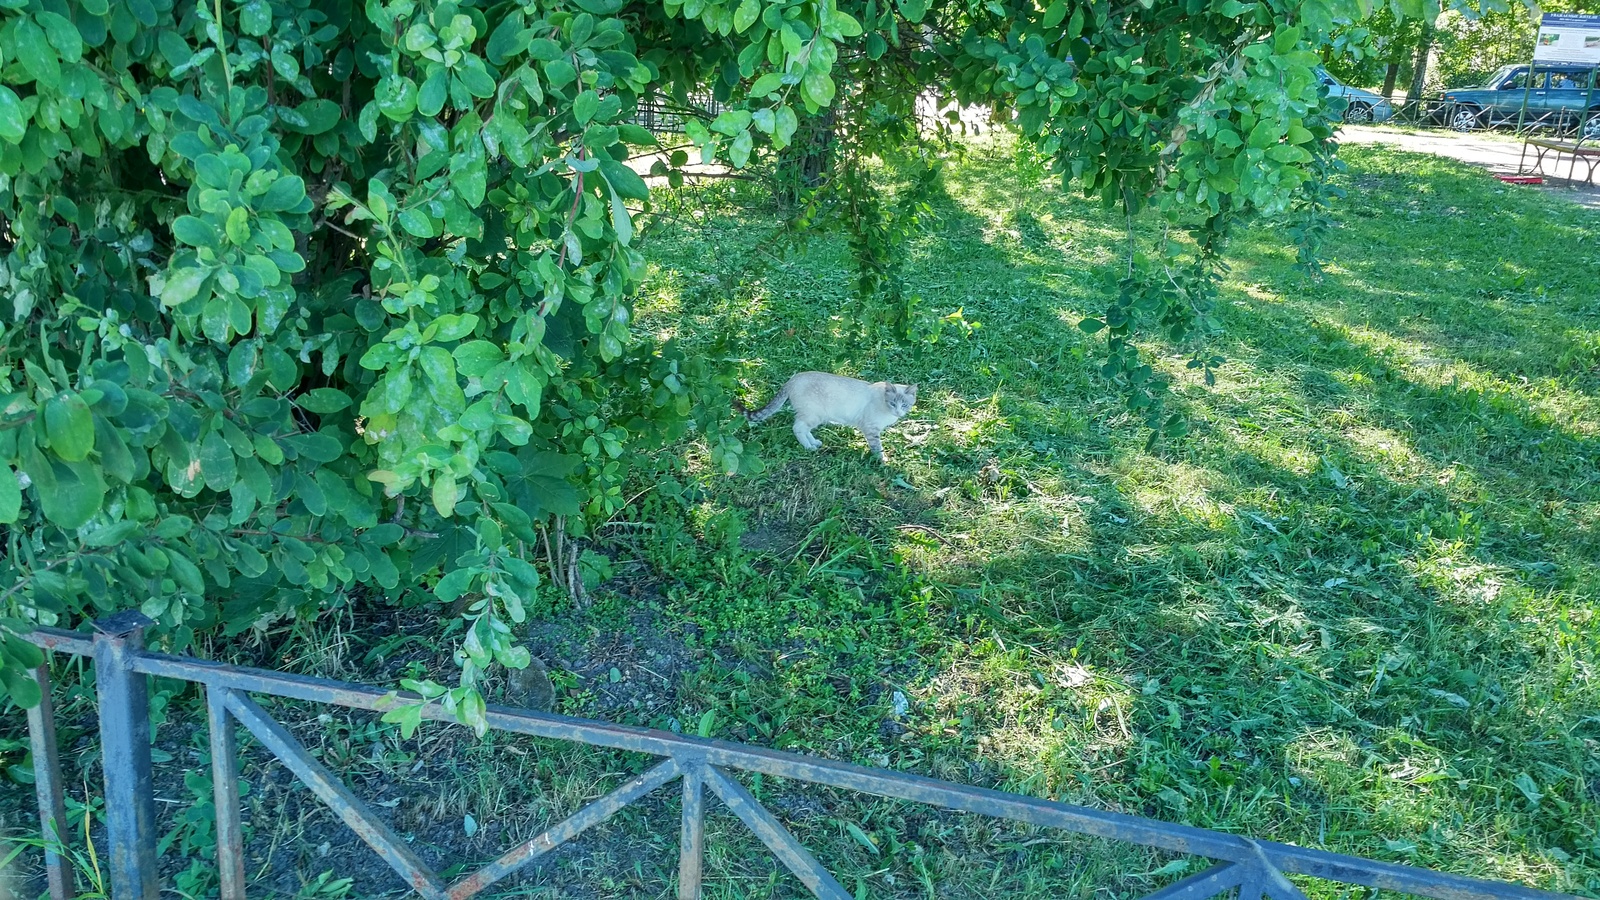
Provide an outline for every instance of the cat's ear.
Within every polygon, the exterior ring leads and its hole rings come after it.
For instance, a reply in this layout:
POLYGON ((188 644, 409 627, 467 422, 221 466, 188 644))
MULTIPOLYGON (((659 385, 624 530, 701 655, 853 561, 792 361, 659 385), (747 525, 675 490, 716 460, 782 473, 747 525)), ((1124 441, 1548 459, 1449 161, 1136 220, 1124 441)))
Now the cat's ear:
POLYGON ((909 395, 913 400, 917 396, 919 384, 910 384, 907 390, 909 395))

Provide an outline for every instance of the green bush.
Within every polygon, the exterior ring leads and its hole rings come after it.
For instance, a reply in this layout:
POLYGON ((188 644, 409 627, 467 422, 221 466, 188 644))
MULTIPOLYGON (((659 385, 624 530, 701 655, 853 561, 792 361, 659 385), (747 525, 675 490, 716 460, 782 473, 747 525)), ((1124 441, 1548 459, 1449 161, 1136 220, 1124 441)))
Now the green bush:
MULTIPOLYGON (((312 614, 355 586, 463 600, 462 683, 443 696, 465 721, 482 726, 476 680, 487 665, 526 663, 511 635, 540 579, 567 566, 544 549, 549 528, 575 533, 623 506, 622 481, 645 453, 693 434, 726 472, 747 464, 730 424, 731 375, 708 360, 630 332, 630 298, 644 267, 636 245, 650 193, 627 159, 655 142, 630 120, 641 99, 711 86, 728 111, 688 129, 704 155, 738 165, 786 146, 801 119, 835 106, 843 133, 906 118, 923 90, 1008 109, 1062 177, 1132 213, 1151 206, 1201 234, 1193 260, 1137 258, 1103 320, 1113 337, 1106 375, 1123 383, 1132 405, 1175 434, 1182 422, 1160 418, 1160 385, 1131 347, 1142 326, 1182 339, 1208 331, 1206 304, 1227 229, 1242 216, 1317 206, 1330 135, 1312 66, 1336 21, 1361 18, 1356 0, 1143 0, 1139 4, 818 0, 314 3, 309 0, 5 0, 0 3, 0 350, 0 521, 5 533, 0 672, 14 701, 33 702, 20 670, 38 659, 17 636, 35 623, 74 623, 115 609, 141 607, 180 650, 201 630, 244 630, 268 615, 312 614)), ((864 240, 890 240, 897 230, 879 223, 864 240)))

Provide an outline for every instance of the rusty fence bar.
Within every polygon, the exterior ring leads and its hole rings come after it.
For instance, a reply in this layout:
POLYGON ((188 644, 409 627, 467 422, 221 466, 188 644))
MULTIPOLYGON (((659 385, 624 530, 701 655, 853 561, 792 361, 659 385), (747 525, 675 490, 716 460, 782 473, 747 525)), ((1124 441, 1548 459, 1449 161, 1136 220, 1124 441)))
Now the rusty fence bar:
POLYGON ((678 762, 670 758, 621 787, 584 807, 561 822, 504 854, 498 859, 452 886, 448 892, 449 900, 461 900, 475 895, 494 883, 516 872, 589 828, 602 823, 624 808, 682 774, 678 762))
POLYGON ((115 899, 157 897, 156 835, 147 680, 137 674, 134 662, 143 649, 143 630, 150 621, 135 610, 101 620, 92 639, 96 693, 98 697, 107 838, 109 845, 109 883, 115 899))
POLYGON ((1243 880, 1243 871, 1245 867, 1238 863, 1219 863, 1211 868, 1173 883, 1147 896, 1142 900, 1195 900, 1212 896, 1240 885, 1243 880))
POLYGON ((275 721, 253 701, 237 692, 227 691, 225 697, 225 708, 340 817, 351 830, 383 858, 411 887, 428 900, 444 900, 445 886, 399 835, 375 817, 368 806, 352 793, 337 777, 318 761, 282 726, 275 721))
POLYGON ((44 859, 49 890, 52 897, 71 896, 75 889, 72 870, 61 852, 66 842, 66 816, 48 666, 42 665, 32 670, 31 675, 39 689, 41 701, 28 712, 30 748, 35 764, 35 787, 41 823, 41 837, 44 842, 44 859))
POLYGON ((707 767, 704 773, 706 784, 726 805, 814 895, 822 900, 850 900, 850 895, 806 848, 742 785, 714 767, 707 767))
POLYGON ((217 860, 221 900, 245 900, 245 887, 242 849, 243 835, 239 801, 237 752, 234 724, 227 713, 227 702, 232 692, 225 688, 207 686, 205 690, 209 723, 209 736, 213 770, 214 802, 216 813, 217 860))
MULTIPOLYGON (((236 733, 240 725, 299 778, 419 894, 429 900, 467 900, 665 785, 682 779, 682 813, 677 898, 700 900, 703 880, 705 793, 715 795, 817 898, 845 900, 852 895, 730 772, 743 771, 983 815, 1210 859, 1218 865, 1158 889, 1145 900, 1192 900, 1232 893, 1240 900, 1306 900, 1285 873, 1446 900, 1554 900, 1568 895, 1360 858, 927 778, 746 745, 497 706, 487 708, 488 725, 498 730, 662 757, 661 762, 448 887, 413 850, 248 694, 260 694, 370 711, 382 710, 395 695, 373 687, 144 651, 141 631, 149 622, 135 610, 100 621, 93 636, 42 627, 24 637, 47 651, 94 657, 99 700, 113 900, 158 900, 145 675, 203 684, 207 702, 217 815, 218 865, 223 900, 245 900, 236 733)), ((29 717, 43 832, 48 837, 64 831, 60 775, 50 714, 47 667, 36 671, 45 700, 29 717)), ((51 898, 65 900, 73 895, 70 873, 58 853, 46 856, 51 898)), ((453 723, 451 713, 430 704, 423 717, 453 723)))
POLYGON ((700 896, 703 871, 704 839, 704 803, 703 776, 700 766, 694 765, 685 769, 682 779, 680 854, 678 893, 679 900, 697 900, 700 896))

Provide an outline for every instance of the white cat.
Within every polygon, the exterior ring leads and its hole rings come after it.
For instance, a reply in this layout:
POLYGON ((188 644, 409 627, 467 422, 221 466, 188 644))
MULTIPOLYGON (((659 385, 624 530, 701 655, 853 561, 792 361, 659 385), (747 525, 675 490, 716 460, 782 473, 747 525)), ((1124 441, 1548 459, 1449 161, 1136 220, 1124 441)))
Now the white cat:
POLYGON ((792 377, 765 408, 746 415, 751 423, 759 423, 777 413, 787 402, 795 411, 794 434, 804 448, 815 451, 823 445, 812 433, 813 428, 826 424, 854 427, 862 433, 874 457, 882 462, 884 458, 880 437, 882 432, 907 414, 915 402, 918 386, 882 382, 870 383, 857 379, 818 372, 802 372, 792 377))

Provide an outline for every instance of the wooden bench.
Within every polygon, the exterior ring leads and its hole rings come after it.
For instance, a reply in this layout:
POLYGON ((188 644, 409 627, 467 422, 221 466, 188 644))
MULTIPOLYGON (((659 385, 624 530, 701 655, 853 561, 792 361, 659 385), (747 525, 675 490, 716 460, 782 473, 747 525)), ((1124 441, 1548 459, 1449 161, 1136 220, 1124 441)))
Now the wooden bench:
POLYGON ((1580 162, 1586 166, 1586 175, 1582 183, 1593 185, 1596 170, 1600 168, 1600 146, 1590 142, 1590 138, 1585 136, 1574 142, 1542 138, 1525 139, 1518 170, 1519 174, 1536 174, 1560 177, 1557 171, 1546 173, 1543 167, 1548 156, 1554 169, 1564 155, 1570 157, 1568 181, 1577 181, 1575 175, 1576 167, 1580 162), (1536 153, 1531 168, 1526 165, 1530 147, 1536 153))

